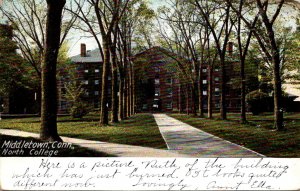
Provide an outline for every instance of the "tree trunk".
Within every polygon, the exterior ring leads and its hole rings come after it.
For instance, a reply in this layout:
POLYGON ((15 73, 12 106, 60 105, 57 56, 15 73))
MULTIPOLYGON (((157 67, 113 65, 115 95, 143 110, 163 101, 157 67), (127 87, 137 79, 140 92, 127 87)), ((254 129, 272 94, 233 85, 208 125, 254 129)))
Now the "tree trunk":
POLYGON ((132 86, 132 74, 131 67, 131 63, 129 63, 128 70, 129 74, 128 72, 128 90, 127 88, 128 94, 127 106, 128 110, 127 108, 128 112, 128 116, 130 117, 132 114, 132 90, 131 92, 132 86))
POLYGON ((48 5, 47 13, 46 36, 44 60, 42 64, 42 88, 41 118, 41 126, 40 137, 42 140, 53 141, 62 141, 58 134, 57 129, 57 92, 56 75, 56 71, 57 59, 59 50, 60 38, 61 26, 62 10, 66 2, 65 0, 47 0, 47 7, 48 5))
POLYGON ((127 107, 127 99, 128 95, 127 88, 127 80, 126 73, 125 71, 124 85, 124 89, 123 104, 123 115, 124 119, 127 119, 128 118, 127 107))
POLYGON ((131 63, 131 115, 134 115, 135 113, 135 79, 134 70, 133 63, 131 63))
POLYGON ((111 121, 112 123, 116 123, 119 122, 118 117, 118 75, 117 70, 115 65, 112 69, 112 104, 111 108, 112 106, 111 121))
POLYGON ((185 95, 186 99, 186 112, 188 116, 190 114, 189 109, 190 105, 189 107, 190 103, 189 98, 189 87, 190 86, 186 85, 186 97, 185 95))
POLYGON ((182 90, 182 85, 180 81, 179 88, 179 94, 178 103, 179 101, 178 105, 179 109, 179 113, 183 113, 183 97, 182 93, 183 95, 182 90))
POLYGON ((273 77, 274 99, 274 116, 275 120, 274 123, 274 127, 279 131, 280 131, 284 130, 283 119, 283 114, 282 95, 282 88, 280 70, 280 57, 279 48, 276 43, 275 35, 273 29, 272 24, 269 24, 265 21, 264 21, 268 32, 268 36, 270 40, 271 48, 272 52, 273 72, 273 77))
POLYGON ((274 119, 275 117, 274 127, 279 131, 285 130, 284 129, 283 120, 283 116, 282 97, 282 89, 281 85, 280 68, 280 62, 279 53, 277 57, 277 55, 274 55, 273 62, 274 66, 273 68, 274 78, 273 76, 274 84, 274 119))
POLYGON ((225 57, 224 57, 222 58, 221 59, 221 94, 220 109, 220 113, 221 119, 225 120, 227 119, 227 115, 226 100, 226 74, 225 61, 225 57))
MULTIPOLYGON (((269 44, 268 44, 271 49, 271 59, 269 59, 273 64, 273 77, 274 99, 274 127, 279 131, 281 131, 285 129, 283 123, 283 112, 282 97, 282 93, 280 67, 281 62, 280 55, 280 44, 277 42, 275 37, 273 25, 276 19, 279 14, 282 7, 284 3, 284 0, 280 1, 280 3, 278 6, 276 11, 273 16, 272 20, 268 19, 267 9, 264 9, 263 5, 262 5, 261 1, 257 0, 257 4, 259 8, 261 17, 263 22, 265 25, 266 30, 269 42, 269 44)), ((261 47, 265 49, 266 48, 261 46, 261 47)))
POLYGON ((197 116, 197 94, 198 84, 197 82, 193 82, 191 89, 192 103, 192 114, 195 116, 197 116))
POLYGON ((119 120, 123 120, 124 118, 123 104, 124 94, 124 83, 123 72, 121 68, 120 70, 120 75, 119 90, 119 104, 118 102, 119 106, 119 120))
POLYGON ((102 78, 102 84, 100 106, 100 120, 99 124, 100 126, 104 125, 108 125, 108 84, 108 73, 110 61, 110 50, 109 37, 105 37, 104 39, 103 37, 103 47, 104 57, 103 61, 102 78))
POLYGON ((198 91, 198 95, 199 101, 198 99, 199 107, 199 117, 202 118, 204 117, 204 113, 203 100, 203 87, 202 78, 203 80, 202 75, 202 68, 200 64, 199 75, 199 80, 198 91))
MULTIPOLYGON (((126 99, 126 118, 130 117, 130 95, 131 97, 130 92, 130 78, 129 73, 126 81, 126 96, 127 94, 126 99)), ((128 72, 128 69, 127 70, 128 72)))
POLYGON ((207 102, 208 102, 207 106, 208 112, 208 118, 211 119, 213 118, 213 114, 212 109, 213 109, 212 102, 213 93, 212 89, 213 77, 213 68, 210 64, 208 67, 209 72, 208 70, 208 72, 209 76, 208 74, 208 97, 207 102))
POLYGON ((240 64, 241 64, 240 69, 241 86, 241 120, 240 118, 241 122, 242 123, 246 123, 246 99, 245 101, 246 97, 246 87, 245 70, 245 60, 243 59, 241 59, 240 64))

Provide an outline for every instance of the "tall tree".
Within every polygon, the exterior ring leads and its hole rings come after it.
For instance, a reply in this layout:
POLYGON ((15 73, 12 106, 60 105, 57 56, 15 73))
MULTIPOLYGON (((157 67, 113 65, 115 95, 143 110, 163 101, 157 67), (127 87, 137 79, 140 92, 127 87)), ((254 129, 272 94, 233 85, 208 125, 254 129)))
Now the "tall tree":
POLYGON ((53 141, 62 141, 58 134, 57 129, 57 94, 56 75, 56 71, 57 59, 59 50, 60 42, 61 29, 62 13, 66 0, 47 0, 47 16, 45 40, 45 48, 44 57, 42 65, 42 97, 41 120, 41 125, 40 138, 44 140, 53 141))
POLYGON ((246 58, 253 33, 258 17, 258 15, 256 15, 256 16, 251 24, 251 27, 247 33, 247 35, 245 39, 247 41, 243 42, 242 26, 243 28, 242 18, 241 18, 243 13, 248 11, 244 11, 245 4, 244 0, 240 0, 238 7, 238 13, 237 17, 238 17, 236 33, 237 34, 238 46, 239 57, 240 67, 240 74, 241 88, 240 86, 241 94, 241 123, 245 123, 247 121, 246 116, 246 85, 245 68, 245 64, 246 58))
MULTIPOLYGON (((253 30, 253 33, 265 57, 267 62, 271 63, 272 68, 273 88, 274 94, 273 92, 274 98, 274 127, 279 131, 284 130, 283 119, 282 86, 282 75, 281 71, 282 59, 280 55, 281 49, 280 42, 276 39, 275 22, 280 14, 280 13, 285 2, 291 3, 290 1, 280 0, 274 4, 272 9, 269 9, 270 6, 269 1, 256 0, 255 2, 257 9, 258 14, 260 18, 261 25, 255 28, 257 30, 253 30)), ((247 27, 251 29, 251 24, 245 17, 241 17, 245 23, 247 27)))
POLYGON ((30 82, 29 80, 30 74, 27 70, 28 67, 26 63, 22 58, 16 51, 17 45, 12 39, 12 27, 8 25, 0 25, 0 97, 8 96, 9 93, 18 86, 28 86, 30 82))
MULTIPOLYGON (((6 20, 13 26, 14 34, 13 38, 17 43, 22 55, 27 61, 35 72, 38 77, 41 78, 41 66, 45 49, 46 21, 46 5, 47 5, 45 0, 20 0, 16 1, 10 0, 6 0, 0 10, 6 20)), ((65 18, 62 22, 62 33, 60 41, 60 45, 62 45, 71 29, 77 18, 76 16, 69 15, 63 11, 64 18, 65 18)), ((72 2, 68 1, 71 3, 67 5, 71 8, 72 2)))
POLYGON ((222 119, 227 119, 226 100, 226 90, 227 92, 226 83, 226 59, 227 47, 228 43, 234 24, 235 20, 231 17, 230 4, 227 2, 223 4, 219 2, 214 2, 205 0, 194 0, 193 3, 198 9, 201 16, 205 19, 205 23, 209 28, 212 34, 216 47, 220 61, 221 77, 221 95, 220 114, 222 119), (214 14, 220 15, 220 19, 222 20, 223 24, 219 27, 215 27, 215 20, 210 17, 214 14), (214 9, 209 14, 205 11, 205 7, 210 6, 214 3, 214 9))
MULTIPOLYGON (((190 83, 188 86, 191 92, 191 110, 194 115, 197 115, 197 110, 198 106, 197 103, 199 103, 199 108, 200 116, 203 117, 202 91, 203 87, 201 81, 201 74, 200 69, 204 59, 204 48, 206 43, 206 39, 204 37, 204 26, 198 23, 202 22, 201 18, 194 14, 195 8, 193 5, 184 3, 181 1, 175 0, 170 1, 170 6, 172 6, 172 10, 167 8, 161 9, 161 18, 164 22, 164 26, 168 26, 169 29, 165 29, 160 28, 160 34, 163 38, 165 42, 161 45, 166 45, 172 52, 187 58, 190 62, 187 66, 183 66, 179 67, 189 74, 190 78, 190 83), (167 30, 170 32, 165 32, 167 30), (171 32, 171 34, 167 34, 171 32)), ((175 62, 178 64, 183 64, 179 62, 175 62)))

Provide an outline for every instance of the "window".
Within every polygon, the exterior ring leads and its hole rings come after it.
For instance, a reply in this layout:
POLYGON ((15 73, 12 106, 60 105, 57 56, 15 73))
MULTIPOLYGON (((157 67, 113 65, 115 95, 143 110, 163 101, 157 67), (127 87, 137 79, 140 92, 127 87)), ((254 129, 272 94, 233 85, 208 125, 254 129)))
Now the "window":
POLYGON ((100 72, 99 69, 95 69, 95 73, 99 73, 100 72))
POLYGON ((215 88, 215 92, 219 92, 221 90, 219 88, 215 88))
POLYGON ((90 71, 87 69, 85 69, 84 72, 87 73, 90 71))
POLYGON ((217 72, 221 69, 218 68, 213 69, 216 71, 214 72, 217 72))
POLYGON ((220 80, 220 78, 219 77, 215 77, 215 82, 219 82, 220 80))
POLYGON ((160 72, 160 68, 159 67, 155 67, 155 72, 158 72, 156 73, 160 72))
POLYGON ((167 92, 168 96, 171 96, 173 93, 172 88, 167 88, 167 92))
POLYGON ((84 82, 85 85, 88 85, 89 83, 88 79, 87 81, 86 79, 84 82))
POLYGON ((89 92, 87 90, 85 93, 85 96, 89 96, 89 92))
POLYGON ((99 91, 95 91, 94 94, 94 95, 98 96, 96 95, 99 95, 99 91))
POLYGON ((215 108, 220 108, 220 104, 219 103, 215 103, 215 108))
POLYGON ((111 76, 108 76, 108 80, 111 80, 111 76))
POLYGON ((99 84, 99 80, 95 80, 95 85, 98 85, 99 84))
POLYGON ((205 69, 204 67, 202 70, 203 73, 206 73, 207 71, 206 67, 205 69))
POLYGON ((207 84, 207 80, 203 80, 203 82, 202 80, 203 84, 207 84))
POLYGON ((207 91, 203 91, 203 95, 207 95, 207 91))
POLYGON ((172 109, 173 107, 172 106, 172 102, 167 102, 165 105, 166 109, 172 109))
POLYGON ((160 80, 159 79, 155 79, 155 84, 158 85, 160 84, 160 80))
POLYGON ((142 106, 142 110, 147 110, 148 108, 148 104, 143 104, 142 106))
POLYGON ((171 84, 172 84, 172 80, 173 82, 172 78, 168 78, 166 81, 166 83, 171 84))
POLYGON ((157 88, 155 90, 155 96, 159 96, 160 94, 160 90, 161 89, 157 88))
POLYGON ((61 109, 67 109, 67 102, 65 101, 61 101, 60 104, 61 105, 61 109))

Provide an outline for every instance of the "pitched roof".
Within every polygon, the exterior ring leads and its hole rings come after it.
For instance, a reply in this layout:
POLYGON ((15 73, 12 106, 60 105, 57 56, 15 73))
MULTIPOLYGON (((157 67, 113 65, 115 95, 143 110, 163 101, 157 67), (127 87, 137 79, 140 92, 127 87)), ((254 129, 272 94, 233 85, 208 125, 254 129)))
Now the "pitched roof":
POLYGON ((85 57, 81 57, 81 55, 79 54, 70 58, 72 62, 78 63, 82 62, 83 63, 96 63, 103 62, 103 59, 100 53, 100 50, 99 49, 95 49, 91 51, 87 51, 87 56, 85 57))

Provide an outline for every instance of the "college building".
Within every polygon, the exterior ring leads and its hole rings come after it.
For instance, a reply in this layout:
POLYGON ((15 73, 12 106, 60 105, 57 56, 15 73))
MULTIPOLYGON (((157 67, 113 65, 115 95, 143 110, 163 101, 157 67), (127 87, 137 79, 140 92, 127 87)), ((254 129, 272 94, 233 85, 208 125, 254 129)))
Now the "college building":
MULTIPOLYGON (((138 60, 135 68, 137 69, 136 73, 137 93, 137 111, 156 111, 167 112, 192 110, 191 108, 192 104, 191 95, 189 88, 191 85, 190 81, 181 76, 178 66, 168 57, 174 53, 160 47, 154 47, 137 54, 136 53, 134 60, 138 60), (144 66, 144 72, 142 69, 141 65, 144 66)), ((226 68, 227 77, 226 80, 227 87, 226 88, 227 110, 231 112, 236 112, 240 110, 240 93, 239 88, 234 88, 231 84, 231 80, 238 78, 239 74, 236 69, 239 64, 238 61, 231 59, 231 61, 227 61, 226 68)), ((212 94, 213 110, 220 110, 221 73, 220 68, 217 64, 212 71, 212 87, 213 96, 212 94)), ((205 110, 207 110, 207 103, 209 76, 209 69, 207 64, 203 62, 201 69, 201 81, 203 89, 202 92, 202 102, 205 110)), ((233 44, 229 43, 228 51, 230 56, 232 56, 233 48, 233 44)), ((180 58, 183 64, 187 65, 191 64, 188 59, 180 58)))

